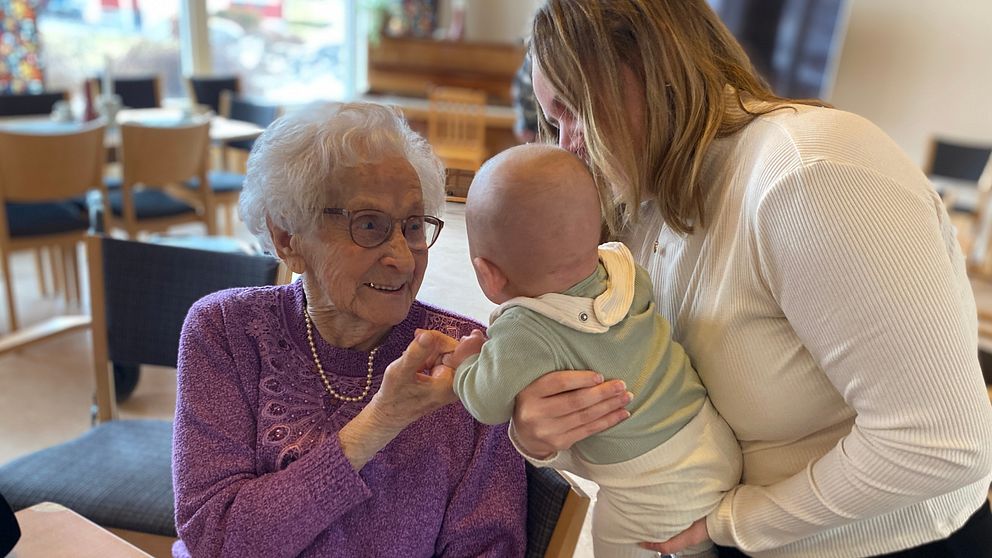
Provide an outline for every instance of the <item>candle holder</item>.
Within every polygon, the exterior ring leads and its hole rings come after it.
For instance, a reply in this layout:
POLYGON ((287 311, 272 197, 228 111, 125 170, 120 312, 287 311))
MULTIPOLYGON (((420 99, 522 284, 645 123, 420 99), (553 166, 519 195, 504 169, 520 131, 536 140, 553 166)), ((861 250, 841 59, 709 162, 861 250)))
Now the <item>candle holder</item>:
POLYGON ((108 129, 113 129, 117 127, 117 115, 123 106, 121 96, 114 94, 112 95, 102 95, 97 99, 96 108, 98 113, 106 119, 108 129))

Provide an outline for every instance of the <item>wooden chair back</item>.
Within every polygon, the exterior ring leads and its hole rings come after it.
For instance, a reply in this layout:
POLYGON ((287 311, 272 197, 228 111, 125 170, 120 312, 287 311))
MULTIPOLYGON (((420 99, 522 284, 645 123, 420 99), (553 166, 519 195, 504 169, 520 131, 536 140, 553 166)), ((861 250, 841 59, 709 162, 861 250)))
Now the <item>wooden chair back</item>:
POLYGON ((139 230, 155 230, 183 222, 204 221, 209 235, 215 233, 215 206, 208 178, 210 155, 209 119, 199 119, 192 123, 175 126, 152 126, 135 123, 121 124, 122 199, 122 225, 132 239, 136 237, 139 230), (158 188, 168 191, 169 195, 200 207, 196 213, 173 218, 157 219, 155 223, 150 219, 138 219, 135 203, 135 188, 140 185, 145 188, 158 188), (192 192, 182 184, 193 178, 198 179, 199 187, 192 192))
POLYGON ((186 181, 194 176, 204 180, 209 161, 209 121, 203 120, 186 125, 160 127, 137 124, 121 124, 121 135, 123 178, 125 184, 159 185, 186 181))
MULTIPOLYGON (((81 207, 76 209, 73 199, 84 198, 91 189, 103 189, 103 171, 106 152, 104 145, 104 124, 97 122, 82 126, 78 131, 40 134, 0 131, 0 271, 4 279, 10 332, 19 329, 10 260, 11 251, 33 248, 64 248, 64 262, 67 302, 73 292, 79 301, 79 286, 75 279, 75 247, 90 224, 81 207), (14 211, 32 211, 24 206, 8 209, 10 203, 42 204, 51 203, 58 212, 78 215, 69 231, 64 226, 64 220, 54 216, 63 224, 47 223, 41 216, 34 224, 38 226, 38 232, 12 234, 10 218, 19 217, 14 211)), ((12 348, 42 339, 62 328, 46 326, 34 332, 6 339, 0 346, 12 348)))
POLYGON ((34 202, 62 200, 85 194, 88 190, 101 187, 106 151, 104 145, 105 126, 101 123, 91 123, 74 132, 51 134, 40 134, 0 131, 0 195, 4 202, 34 202))
POLYGON ((486 136, 485 112, 486 108, 486 94, 482 91, 469 89, 446 87, 435 87, 429 92, 428 140, 447 167, 476 171, 485 160, 486 154, 485 140, 486 136))

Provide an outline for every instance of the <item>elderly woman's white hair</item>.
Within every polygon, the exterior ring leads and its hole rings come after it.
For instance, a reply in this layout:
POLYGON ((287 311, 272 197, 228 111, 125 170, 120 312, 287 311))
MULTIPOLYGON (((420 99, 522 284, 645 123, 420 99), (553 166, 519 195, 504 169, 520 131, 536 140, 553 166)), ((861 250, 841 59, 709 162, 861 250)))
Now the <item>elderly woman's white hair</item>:
POLYGON ((444 204, 444 168, 425 139, 413 131, 402 117, 393 109, 373 103, 316 103, 275 120, 256 141, 248 160, 246 177, 240 199, 240 217, 266 250, 273 250, 266 217, 283 230, 296 234, 311 232, 317 225, 328 200, 328 184, 333 185, 336 172, 340 169, 381 162, 388 157, 398 155, 407 159, 415 170, 421 183, 425 212, 440 217, 444 204))

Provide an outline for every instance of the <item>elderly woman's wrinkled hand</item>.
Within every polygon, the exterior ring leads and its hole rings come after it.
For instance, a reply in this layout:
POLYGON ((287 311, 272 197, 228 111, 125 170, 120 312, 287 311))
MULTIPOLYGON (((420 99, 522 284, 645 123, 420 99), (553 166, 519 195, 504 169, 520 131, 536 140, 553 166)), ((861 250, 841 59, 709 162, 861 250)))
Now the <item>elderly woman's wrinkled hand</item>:
POLYGON ((401 357, 389 365, 385 372, 382 385, 369 404, 380 423, 396 428, 403 428, 418 419, 443 406, 457 400, 452 388, 453 370, 447 367, 436 367, 444 354, 455 350, 458 342, 448 336, 436 331, 420 330, 401 357))

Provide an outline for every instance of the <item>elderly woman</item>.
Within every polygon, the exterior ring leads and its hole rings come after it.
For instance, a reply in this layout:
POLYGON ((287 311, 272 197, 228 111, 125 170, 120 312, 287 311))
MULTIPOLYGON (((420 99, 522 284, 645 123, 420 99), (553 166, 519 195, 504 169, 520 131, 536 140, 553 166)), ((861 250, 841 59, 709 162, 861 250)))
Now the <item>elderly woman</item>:
POLYGON ((175 556, 519 556, 525 549, 526 483, 523 464, 508 442, 505 428, 480 425, 454 400, 450 371, 438 366, 438 374, 425 373, 449 347, 443 337, 418 330, 438 330, 456 339, 469 334, 478 323, 415 301, 427 267, 428 251, 444 224, 435 216, 443 206, 443 170, 430 148, 395 112, 372 103, 315 106, 279 119, 262 135, 251 155, 241 205, 242 219, 301 279, 288 286, 227 290, 204 298, 190 310, 181 339, 173 464, 178 534, 175 556))

